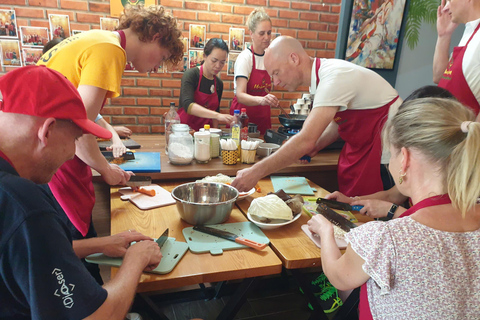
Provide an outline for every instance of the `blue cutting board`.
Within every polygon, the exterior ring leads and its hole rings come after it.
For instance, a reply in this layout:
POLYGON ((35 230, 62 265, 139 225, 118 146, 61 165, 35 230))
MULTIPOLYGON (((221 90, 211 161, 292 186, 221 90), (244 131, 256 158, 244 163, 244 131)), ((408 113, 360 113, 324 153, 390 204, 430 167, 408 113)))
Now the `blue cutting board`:
POLYGON ((305 177, 279 176, 271 176, 271 179, 274 190, 276 192, 281 189, 282 189, 288 194, 310 195, 314 195, 314 191, 309 185, 305 177))
MULTIPOLYGON (((246 246, 233 241, 221 238, 194 230, 193 227, 183 228, 182 232, 190 250, 195 253, 202 253, 209 252, 213 255, 217 255, 222 254, 224 250, 250 248, 246 246)), ((251 240, 261 243, 269 244, 269 240, 261 230, 256 225, 249 221, 244 222, 212 225, 207 225, 210 227, 225 231, 227 231, 251 240)))
POLYGON ((134 152, 135 160, 128 160, 124 163, 119 165, 123 170, 127 171, 131 171, 135 173, 144 173, 161 172, 160 156, 160 152, 134 152))

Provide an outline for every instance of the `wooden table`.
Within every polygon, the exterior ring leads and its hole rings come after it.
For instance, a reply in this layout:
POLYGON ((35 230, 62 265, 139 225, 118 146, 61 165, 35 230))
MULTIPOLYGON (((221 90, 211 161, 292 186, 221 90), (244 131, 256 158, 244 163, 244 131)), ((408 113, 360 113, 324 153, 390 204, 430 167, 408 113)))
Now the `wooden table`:
MULTIPOLYGON (((188 251, 171 272, 163 275, 144 273, 141 277, 137 292, 144 292, 157 291, 172 288, 178 288, 190 285, 231 280, 253 278, 281 273, 282 263, 270 247, 260 251, 249 249, 227 250, 221 255, 214 256, 209 253, 196 254, 188 251)), ((111 188, 111 233, 115 234, 129 229, 133 229, 146 235, 157 239, 168 226, 170 232, 169 236, 183 242, 185 241, 181 230, 192 225, 181 220, 175 204, 168 206, 145 211, 139 209, 128 201, 122 201, 117 188, 111 188)), ((247 220, 240 210, 234 207, 230 218, 226 223, 242 222, 247 220)), ((231 313, 239 309, 241 305, 233 305, 227 304, 219 318, 229 319, 231 313), (227 314, 222 316, 223 312, 227 314)), ((161 183, 162 187, 170 191, 181 182, 161 183)), ((112 268, 112 277, 116 274, 117 268, 112 268)))
MULTIPOLYGON (((165 135, 135 135, 131 138, 142 146, 138 151, 145 152, 161 152, 161 172, 157 173, 148 173, 142 174, 151 176, 153 180, 193 179, 202 178, 208 175, 214 175, 221 173, 231 176, 235 176, 237 171, 252 166, 247 164, 224 165, 219 157, 212 160, 206 164, 198 164, 194 161, 189 165, 183 166, 173 165, 169 163, 168 158, 165 154, 165 135)), ((311 163, 307 164, 302 164, 294 163, 275 174, 291 174, 304 176, 321 185, 332 190, 337 190, 336 176, 336 172, 340 150, 330 150, 326 151, 322 151, 316 156, 312 158, 311 163)), ((97 182, 102 179, 98 176, 94 178, 97 182)), ((256 157, 257 163, 262 158, 256 157)))

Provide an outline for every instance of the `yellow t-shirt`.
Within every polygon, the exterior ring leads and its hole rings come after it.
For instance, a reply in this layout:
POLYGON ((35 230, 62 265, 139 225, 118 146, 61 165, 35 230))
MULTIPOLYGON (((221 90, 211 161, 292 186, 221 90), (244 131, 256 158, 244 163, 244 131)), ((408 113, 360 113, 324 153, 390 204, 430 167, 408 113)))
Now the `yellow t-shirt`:
POLYGON ((51 49, 42 56, 36 65, 44 65, 60 72, 77 87, 81 85, 91 85, 108 91, 106 97, 111 98, 119 96, 121 92, 120 83, 126 63, 126 54, 120 45, 120 42, 116 34, 110 31, 100 30, 92 30, 69 37, 51 49))

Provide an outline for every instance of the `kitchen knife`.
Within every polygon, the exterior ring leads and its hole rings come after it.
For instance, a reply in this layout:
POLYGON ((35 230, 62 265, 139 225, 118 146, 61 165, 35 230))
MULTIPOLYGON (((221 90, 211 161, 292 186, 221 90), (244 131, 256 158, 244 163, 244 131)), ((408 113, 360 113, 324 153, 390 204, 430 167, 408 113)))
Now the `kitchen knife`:
POLYGON ((194 226, 193 228, 194 230, 208 234, 235 242, 241 244, 248 246, 257 250, 262 250, 268 245, 266 244, 262 244, 236 235, 236 234, 226 231, 204 226, 194 226))
POLYGON ((130 187, 136 187, 147 186, 151 184, 152 180, 153 179, 149 176, 146 176, 132 175, 129 180, 129 181, 126 182, 126 185, 130 187))
POLYGON ((356 225, 349 220, 345 218, 341 215, 337 213, 327 206, 326 204, 320 203, 317 207, 317 212, 321 214, 328 220, 332 223, 340 228, 345 231, 348 232, 353 228, 357 227, 356 225))
POLYGON ((169 231, 168 227, 164 232, 156 241, 160 248, 162 248, 162 247, 168 238, 169 231))
POLYGON ((339 202, 339 201, 321 198, 317 198, 316 203, 318 204, 322 203, 333 209, 341 210, 346 211, 359 211, 364 207, 360 205, 355 205, 353 206, 349 204, 343 202, 339 202))
MULTIPOLYGON (((125 161, 128 160, 134 160, 135 158, 135 156, 133 152, 131 151, 126 151, 124 154, 119 157, 119 158, 123 158, 125 161)), ((106 158, 106 160, 110 162, 111 161, 115 159, 112 151, 102 151, 102 155, 106 158)))

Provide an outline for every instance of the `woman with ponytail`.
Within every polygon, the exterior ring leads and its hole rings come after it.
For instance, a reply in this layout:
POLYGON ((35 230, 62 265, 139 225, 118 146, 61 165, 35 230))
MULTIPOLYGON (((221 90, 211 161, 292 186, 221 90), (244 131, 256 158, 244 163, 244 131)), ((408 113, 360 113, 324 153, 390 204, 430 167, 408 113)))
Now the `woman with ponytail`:
POLYGON ((362 286, 359 305, 360 319, 476 319, 480 313, 480 239, 480 206, 476 203, 480 192, 480 123, 476 122, 473 112, 454 100, 435 98, 425 98, 410 101, 403 104, 396 115, 387 121, 384 130, 384 139, 390 146, 391 156, 389 169, 400 192, 411 198, 413 206, 404 213, 404 218, 391 220, 387 222, 377 221, 367 223, 349 232, 346 237, 349 244, 343 256, 336 245, 332 225, 320 214, 308 221, 310 231, 320 235, 322 248, 322 267, 329 280, 336 288, 346 290, 362 286))

